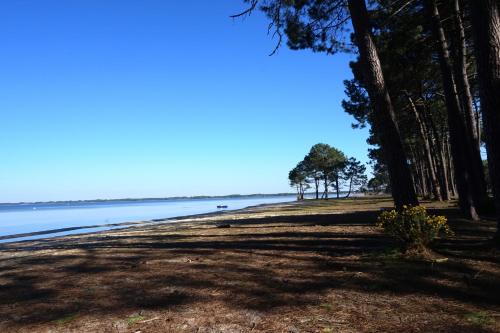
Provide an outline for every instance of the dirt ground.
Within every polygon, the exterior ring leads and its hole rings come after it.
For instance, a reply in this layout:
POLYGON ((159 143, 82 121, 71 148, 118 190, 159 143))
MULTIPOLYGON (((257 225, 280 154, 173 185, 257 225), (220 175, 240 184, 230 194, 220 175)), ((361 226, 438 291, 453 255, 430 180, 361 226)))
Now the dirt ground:
POLYGON ((396 243, 372 226, 382 207, 391 207, 389 199, 367 198, 263 206, 222 215, 188 219, 172 224, 157 224, 115 231, 5 244, 0 244, 0 332, 309 332, 500 332, 500 254, 489 242, 495 227, 494 221, 470 222, 460 219, 457 210, 448 204, 428 204, 435 213, 448 215, 456 236, 439 240, 433 247, 441 260, 418 260, 401 257, 396 243))

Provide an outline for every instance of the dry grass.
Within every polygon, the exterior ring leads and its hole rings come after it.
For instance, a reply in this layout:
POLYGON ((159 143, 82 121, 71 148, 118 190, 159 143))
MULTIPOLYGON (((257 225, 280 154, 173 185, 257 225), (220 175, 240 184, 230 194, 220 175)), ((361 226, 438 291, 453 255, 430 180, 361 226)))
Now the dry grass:
POLYGON ((380 209, 392 206, 389 199, 373 198, 299 203, 259 207, 223 215, 184 220, 175 224, 161 224, 108 232, 0 245, 0 332, 327 332, 500 332, 500 255, 487 241, 494 231, 494 222, 471 223, 458 218, 455 209, 444 204, 429 205, 438 212, 448 215, 456 234, 453 238, 439 241, 433 250, 448 260, 424 261, 402 258, 395 243, 372 225, 380 209), (230 228, 218 228, 229 223, 230 228))

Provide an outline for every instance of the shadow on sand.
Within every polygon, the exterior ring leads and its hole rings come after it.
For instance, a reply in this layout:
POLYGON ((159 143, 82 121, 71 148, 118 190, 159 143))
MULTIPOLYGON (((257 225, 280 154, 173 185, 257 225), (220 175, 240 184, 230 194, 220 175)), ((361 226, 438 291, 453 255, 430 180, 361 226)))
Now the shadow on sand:
POLYGON ((233 307, 266 312, 279 307, 317 304, 320 296, 331 290, 352 291, 374 295, 418 295, 443 298, 462 303, 497 308, 500 300, 500 277, 497 270, 488 270, 489 265, 499 265, 499 256, 491 252, 486 239, 492 235, 492 223, 484 222, 474 225, 458 218, 455 209, 435 211, 450 216, 457 236, 437 243, 434 250, 450 260, 438 264, 424 261, 411 261, 395 258, 390 254, 396 243, 374 230, 373 224, 379 211, 358 212, 354 213, 272 217, 217 222, 231 224, 231 228, 223 229, 212 227, 182 229, 162 235, 160 226, 146 233, 134 232, 122 234, 112 232, 105 235, 86 235, 76 239, 51 239, 0 245, 0 317, 9 325, 21 325, 47 322, 76 313, 112 313, 118 311, 149 309, 168 309, 215 300, 233 307), (483 262, 486 268, 478 274, 478 268, 467 262, 471 260, 483 262))

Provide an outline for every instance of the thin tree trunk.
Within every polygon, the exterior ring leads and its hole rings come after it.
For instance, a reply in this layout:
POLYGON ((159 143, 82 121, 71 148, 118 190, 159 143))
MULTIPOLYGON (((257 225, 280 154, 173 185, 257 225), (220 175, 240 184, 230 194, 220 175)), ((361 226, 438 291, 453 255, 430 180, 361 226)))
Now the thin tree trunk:
POLYGON ((439 166, 440 179, 442 191, 443 200, 450 201, 450 187, 448 179, 449 179, 448 171, 447 167, 448 163, 445 151, 445 141, 441 144, 437 144, 439 145, 435 148, 438 150, 437 153, 436 160, 439 166))
POLYGON ((324 199, 327 200, 328 200, 328 177, 325 173, 324 178, 324 199))
POLYGON ((409 102, 410 107, 414 114, 421 139, 424 144, 424 154, 426 161, 428 165, 429 173, 433 195, 435 200, 442 201, 441 191, 439 183, 436 176, 434 165, 432 158, 431 150, 428 136, 425 128, 418 111, 416 107, 410 94, 405 90, 405 94, 409 102))
POLYGON ((374 128, 375 132, 380 138, 381 146, 389 172, 392 194, 397 209, 401 209, 403 205, 418 205, 418 200, 414 190, 414 185, 411 177, 406 155, 404 150, 391 99, 384 78, 378 53, 372 37, 371 26, 366 5, 365 0, 349 0, 348 5, 351 16, 356 42, 359 52, 361 61, 364 67, 364 77, 368 88, 368 92, 374 111, 374 128))
POLYGON ((352 189, 352 187, 353 177, 350 178, 349 189, 347 195, 344 197, 347 198, 350 196, 352 189))
POLYGON ((339 177, 340 176, 336 175, 336 180, 335 178, 336 184, 336 193, 337 199, 340 198, 339 185, 339 177))
POLYGON ((463 119, 461 114, 458 96, 446 39, 439 14, 438 8, 435 0, 426 0, 426 5, 431 17, 432 29, 434 37, 438 43, 438 49, 446 106, 448 113, 448 125, 450 133, 451 149, 455 171, 455 177, 459 194, 459 204, 464 214, 468 217, 474 220, 478 220, 477 206, 482 200, 478 182, 477 177, 474 173, 469 159, 472 158, 471 149, 471 139, 467 136, 463 119))
POLYGON ((481 145, 482 139, 481 119, 481 114, 479 106, 476 104, 478 104, 476 98, 473 98, 474 114, 475 114, 476 124, 476 130, 478 134, 479 145, 481 145))
POLYGON ((423 114, 426 121, 428 130, 427 132, 430 136, 432 144, 431 146, 432 154, 436 168, 436 173, 438 174, 441 191, 442 199, 446 201, 450 200, 450 191, 449 186, 447 164, 444 146, 446 138, 446 131, 444 131, 440 134, 437 129, 435 122, 433 118, 429 113, 427 104, 425 103, 425 99, 422 95, 421 97, 424 102, 423 114))
POLYGON ((432 143, 431 147, 432 157, 440 186, 442 199, 445 201, 450 201, 450 193, 448 177, 446 157, 442 140, 444 139, 442 135, 440 139, 434 132, 434 129, 430 128, 432 129, 428 132, 433 134, 430 136, 432 137, 431 141, 432 143))
POLYGON ((410 154, 409 153, 409 158, 411 162, 409 166, 410 168, 410 172, 414 186, 414 190, 417 196, 422 197, 423 194, 420 180, 420 176, 418 168, 414 150, 410 144, 409 148, 410 154))
POLYGON ((430 193, 428 184, 427 179, 426 170, 424 166, 420 157, 419 155, 418 158, 418 166, 420 170, 420 182, 421 180, 423 194, 422 194, 425 199, 429 199, 430 197, 430 193))
POLYGON ((497 214, 497 238, 500 238, 500 7, 498 0, 469 0, 472 15, 471 15, 474 34, 474 41, 476 56, 480 87, 481 104, 486 138, 486 144, 488 155, 488 162, 494 195, 497 214))
POLYGON ((450 188, 453 197, 456 198, 457 196, 457 187, 455 179, 453 163, 453 159, 451 155, 451 150, 450 145, 449 136, 446 136, 446 140, 444 144, 444 148, 446 153, 446 158, 447 166, 446 166, 448 171, 447 173, 449 176, 448 180, 451 185, 450 188))
POLYGON ((410 169, 412 173, 412 178, 414 181, 415 186, 415 190, 418 196, 425 199, 428 193, 426 184, 424 180, 425 176, 424 172, 422 168, 420 157, 418 151, 418 147, 411 146, 410 144, 408 148, 410 152, 409 156, 411 161, 410 169))

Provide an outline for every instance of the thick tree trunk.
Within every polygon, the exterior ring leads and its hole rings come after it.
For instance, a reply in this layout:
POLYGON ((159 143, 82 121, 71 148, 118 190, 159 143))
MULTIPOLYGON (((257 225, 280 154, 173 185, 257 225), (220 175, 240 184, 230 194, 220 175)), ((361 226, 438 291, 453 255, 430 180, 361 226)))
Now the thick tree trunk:
POLYGON ((456 41, 455 40, 456 58, 454 62, 455 74, 459 96, 461 103, 463 116, 465 121, 466 131, 468 138, 471 138, 471 147, 467 161, 472 169, 471 172, 474 178, 473 183, 475 186, 473 189, 477 196, 476 200, 486 201, 486 184, 484 172, 484 167, 481 156, 479 131, 476 116, 473 105, 473 98, 467 72, 467 49, 465 33, 462 21, 462 13, 460 7, 459 0, 454 0, 454 13, 456 41))
POLYGON ((472 15, 471 15, 474 34, 474 41, 480 88, 481 106, 483 116, 487 147, 488 157, 488 162, 497 212, 497 239, 500 235, 500 7, 498 0, 469 0, 472 15))
POLYGON ((473 138, 474 148, 480 156, 480 142, 475 112, 474 113, 473 100, 467 72, 467 49, 465 33, 462 21, 462 13, 460 7, 459 0, 454 0, 453 16, 454 18, 454 34, 455 36, 453 45, 455 58, 453 63, 454 67, 456 81, 462 109, 468 134, 473 138))
MULTIPOLYGON (((472 138, 468 137, 461 112, 453 70, 450 58, 446 39, 437 7, 436 0, 426 0, 426 6, 431 17, 432 29, 434 37, 438 43, 438 50, 445 97, 446 106, 448 114, 448 124, 450 135, 451 151, 453 158, 457 187, 459 194, 459 204, 464 214, 468 217, 474 220, 478 220, 477 207, 484 199, 485 192, 481 182, 480 176, 474 165, 476 157, 472 152, 472 138)), ((484 183, 484 175, 482 180, 484 183)))
POLYGON ((319 181, 320 181, 319 178, 315 177, 314 182, 315 180, 315 199, 318 200, 319 198, 319 184, 320 186, 319 181))
POLYGON ((414 186, 411 177, 406 155, 404 150, 396 120, 391 99, 384 78, 378 53, 372 37, 371 27, 367 10, 365 0, 348 0, 348 6, 350 11, 355 37, 356 43, 358 47, 361 61, 364 67, 364 77, 368 88, 368 92, 374 111, 374 130, 380 139, 381 146, 388 169, 390 178, 390 183, 396 208, 401 209, 403 205, 418 205, 418 200, 414 190, 414 186))
POLYGON ((429 141, 429 137, 416 107, 411 96, 408 92, 404 92, 407 98, 410 105, 410 108, 413 112, 417 125, 421 139, 424 144, 424 154, 428 167, 433 196, 435 200, 442 201, 441 191, 439 183, 436 174, 429 141))

